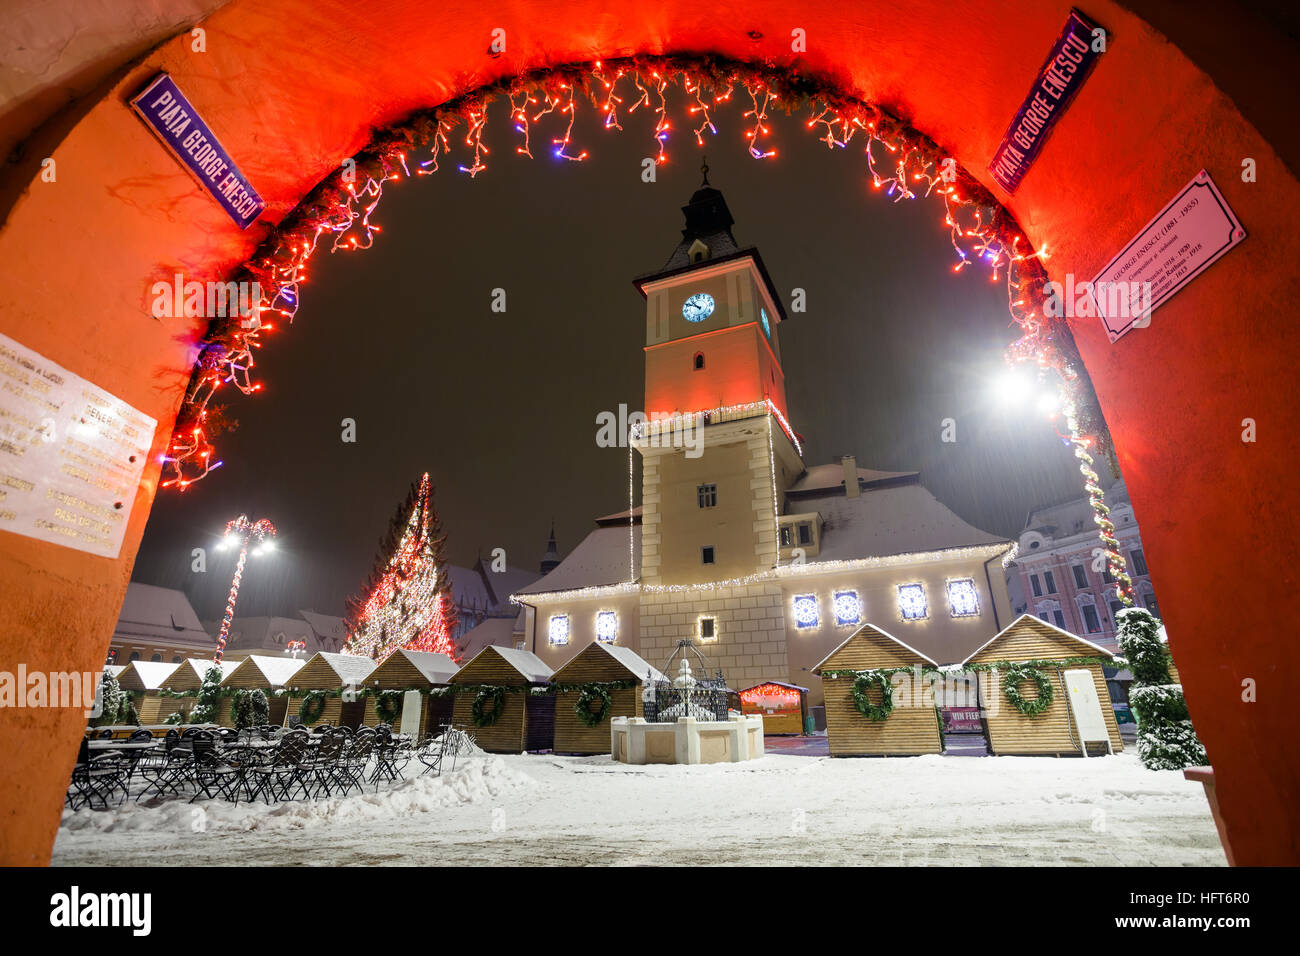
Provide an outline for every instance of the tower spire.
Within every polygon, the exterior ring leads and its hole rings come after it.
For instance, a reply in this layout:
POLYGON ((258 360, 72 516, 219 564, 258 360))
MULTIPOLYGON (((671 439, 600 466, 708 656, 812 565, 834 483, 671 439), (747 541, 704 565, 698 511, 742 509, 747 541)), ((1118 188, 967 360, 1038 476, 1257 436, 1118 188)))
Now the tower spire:
POLYGON ((710 185, 708 178, 709 167, 707 163, 707 154, 702 152, 702 161, 701 172, 703 177, 701 185, 702 187, 710 185))

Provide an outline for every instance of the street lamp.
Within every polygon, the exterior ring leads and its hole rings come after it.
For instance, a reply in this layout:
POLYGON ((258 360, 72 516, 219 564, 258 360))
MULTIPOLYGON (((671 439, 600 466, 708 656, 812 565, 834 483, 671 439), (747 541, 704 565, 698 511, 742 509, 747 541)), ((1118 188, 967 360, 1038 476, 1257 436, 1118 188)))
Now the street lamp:
POLYGON ((273 547, 276 530, 273 524, 265 518, 252 523, 246 515, 241 514, 238 518, 228 522, 220 549, 238 544, 240 551, 219 635, 219 640, 213 662, 220 663, 223 657, 236 604, 244 566, 247 558, 250 543, 256 543, 252 554, 257 555, 273 547))

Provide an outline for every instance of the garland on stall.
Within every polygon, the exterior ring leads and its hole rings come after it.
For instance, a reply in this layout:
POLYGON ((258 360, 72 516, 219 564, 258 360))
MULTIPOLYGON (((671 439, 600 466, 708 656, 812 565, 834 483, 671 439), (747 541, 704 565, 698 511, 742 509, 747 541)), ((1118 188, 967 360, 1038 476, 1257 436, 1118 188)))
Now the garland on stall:
POLYGON ((1009 702, 1024 716, 1032 718, 1046 711, 1053 702, 1054 694, 1052 683, 1042 670, 1027 664, 1019 664, 1011 667, 1002 676, 1003 692, 1009 702), (1039 694, 1035 699, 1025 699, 1020 692, 1020 684, 1027 680, 1033 681, 1039 694))
POLYGON ((925 664, 865 670, 857 669, 830 669, 820 672, 823 678, 857 677, 866 674, 879 674, 890 677, 898 673, 915 673, 919 670, 922 675, 953 676, 968 672, 1005 671, 1019 667, 1045 669, 1083 666, 1100 663, 1106 666, 1121 668, 1128 666, 1123 656, 1107 657, 1093 655, 1053 659, 1035 659, 1020 661, 1002 660, 991 662, 936 666, 925 664))
POLYGON ((375 694, 375 709, 377 720, 390 724, 397 718, 401 709, 400 704, 404 696, 403 692, 398 690, 384 690, 375 694))
POLYGON ((873 721, 883 721, 889 717, 893 709, 893 687, 889 676, 880 671, 872 670, 859 673, 854 679, 852 687, 853 700, 858 711, 873 721), (882 702, 878 706, 871 703, 867 692, 873 685, 881 689, 882 702))
POLYGON ((588 153, 573 147, 572 134, 579 105, 588 101, 601 114, 606 130, 623 130, 622 122, 640 109, 652 119, 655 162, 666 163, 671 110, 683 107, 697 146, 718 132, 713 115, 739 91, 750 107, 740 117, 748 153, 758 161, 775 156, 768 119, 770 111, 806 109, 807 125, 831 150, 861 143, 871 184, 895 201, 933 196, 944 203, 944 223, 957 256, 954 273, 976 262, 990 269, 994 282, 1006 278, 1010 315, 1022 332, 1006 353, 1011 364, 1028 363, 1059 376, 1065 395, 1089 413, 1079 434, 1110 454, 1106 427, 1063 322, 1046 312, 1045 248, 1034 251, 1015 217, 935 142, 883 109, 843 94, 831 79, 800 74, 797 66, 750 65, 713 56, 646 56, 555 67, 501 80, 435 108, 416 111, 406 121, 376 133, 367 147, 324 179, 270 233, 232 279, 257 282, 262 294, 255 322, 242 315, 214 319, 205 336, 164 461, 166 475, 161 485, 183 490, 220 465, 212 439, 232 424, 212 398, 228 384, 248 395, 262 389, 253 379, 254 354, 279 320, 294 320, 310 262, 324 240, 331 252, 369 248, 380 228, 370 221, 388 183, 440 171, 454 138, 463 142, 467 158, 454 167, 473 178, 487 169, 484 136, 490 104, 507 104, 512 125, 521 138, 515 152, 532 158, 534 124, 546 117, 564 133, 548 137, 553 155, 571 161, 586 160, 588 153))
POLYGON ((330 696, 338 696, 324 691, 310 691, 302 699, 298 712, 299 718, 302 724, 312 724, 320 717, 324 709, 326 698, 330 696))
POLYGON ((504 705, 505 695, 503 687, 485 685, 480 688, 473 702, 471 710, 471 716, 476 727, 483 728, 492 726, 499 720, 504 705), (484 705, 489 701, 493 702, 490 710, 484 711, 484 705))
POLYGON ((599 683, 590 683, 583 686, 578 695, 574 710, 579 719, 589 728, 598 726, 604 719, 613 703, 611 694, 607 688, 599 683), (599 702, 599 708, 593 711, 590 705, 594 702, 599 702))

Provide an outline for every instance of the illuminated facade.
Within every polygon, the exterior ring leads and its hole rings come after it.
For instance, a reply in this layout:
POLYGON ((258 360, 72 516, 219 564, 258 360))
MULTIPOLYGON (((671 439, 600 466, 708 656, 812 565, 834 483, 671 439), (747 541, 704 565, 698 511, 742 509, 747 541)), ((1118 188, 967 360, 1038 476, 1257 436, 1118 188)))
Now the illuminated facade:
POLYGON ((597 528, 552 571, 514 596, 524 609, 523 646, 555 668, 595 639, 627 645, 651 663, 667 660, 679 640, 692 639, 735 689, 773 680, 808 687, 810 704, 821 703, 821 683, 809 670, 864 622, 909 633, 908 641, 939 661, 959 661, 1010 622, 1010 608, 999 560, 1012 543, 968 525, 927 492, 916 473, 861 470, 852 456, 831 464, 808 467, 788 410, 778 334, 789 316, 756 248, 739 248, 731 232, 733 220, 721 192, 709 185, 707 179, 687 204, 681 240, 663 269, 635 281, 645 300, 645 422, 632 425, 628 445, 641 459, 640 506, 597 519, 597 528))

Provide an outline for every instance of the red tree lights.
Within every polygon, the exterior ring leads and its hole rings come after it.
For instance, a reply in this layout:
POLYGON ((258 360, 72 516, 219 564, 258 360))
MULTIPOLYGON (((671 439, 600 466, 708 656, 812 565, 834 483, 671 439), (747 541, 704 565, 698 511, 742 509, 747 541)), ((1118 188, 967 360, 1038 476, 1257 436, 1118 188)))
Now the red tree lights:
POLYGON ((349 600, 349 652, 384 660, 398 648, 441 653, 454 657, 453 635, 459 615, 451 593, 450 580, 442 552, 444 542, 433 507, 429 473, 424 474, 418 487, 414 486, 395 516, 372 573, 359 596, 349 600))

